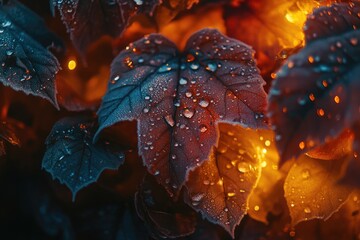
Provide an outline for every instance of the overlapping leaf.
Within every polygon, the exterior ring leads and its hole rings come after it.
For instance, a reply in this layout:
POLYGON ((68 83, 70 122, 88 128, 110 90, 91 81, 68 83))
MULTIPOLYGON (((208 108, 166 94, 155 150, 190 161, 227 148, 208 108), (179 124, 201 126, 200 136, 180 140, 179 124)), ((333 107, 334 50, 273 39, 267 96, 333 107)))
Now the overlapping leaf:
POLYGON ((76 194, 79 190, 96 181, 103 170, 108 169, 117 169, 124 161, 124 153, 115 153, 111 148, 111 144, 104 142, 97 144, 93 144, 92 140, 95 129, 94 123, 90 120, 85 118, 65 118, 56 123, 53 128, 46 141, 47 148, 43 160, 42 167, 52 174, 52 176, 68 186, 73 193, 74 199, 76 194))
POLYGON ((211 149, 217 142, 218 138, 217 122, 228 122, 239 123, 247 127, 256 128, 264 125, 262 117, 266 102, 266 97, 263 87, 264 82, 259 74, 253 59, 253 52, 247 45, 230 38, 224 36, 216 30, 205 29, 193 35, 188 41, 184 53, 180 54, 173 43, 158 34, 152 34, 132 44, 119 54, 113 62, 110 82, 98 114, 100 126, 95 140, 103 129, 125 120, 138 120, 139 153, 143 156, 144 162, 150 173, 156 176, 159 183, 168 189, 169 193, 177 193, 186 179, 187 173, 207 159, 211 149))
POLYGON ((283 193, 283 183, 286 176, 283 171, 278 168, 278 163, 279 159, 274 140, 274 135, 272 131, 262 131, 260 141, 256 144, 266 150, 266 156, 260 159, 261 173, 260 177, 257 182, 256 186, 253 190, 249 197, 248 204, 248 209, 247 213, 251 218, 262 222, 267 224, 269 223, 268 218, 269 214, 277 215, 281 214, 284 209, 282 209, 283 193))
POLYGON ((306 47, 297 54, 291 57, 278 73, 270 92, 269 99, 269 115, 276 132, 276 139, 282 162, 292 157, 300 154, 337 136, 346 128, 351 128, 354 122, 359 120, 359 112, 360 98, 358 93, 360 89, 360 83, 359 79, 360 69, 360 19, 358 15, 360 8, 360 3, 356 2, 336 4, 330 7, 318 8, 308 19, 305 27, 306 41, 306 47))
POLYGON ((195 232, 197 221, 196 213, 183 202, 175 202, 170 198, 165 190, 159 186, 155 179, 154 179, 148 175, 144 180, 140 189, 136 194, 135 199, 136 209, 140 218, 145 221, 145 224, 151 234, 155 239, 160 238, 166 239, 167 238, 178 238, 190 235, 195 232))
POLYGON ((11 0, 6 3, 0 3, 0 48, 1 50, 0 59, 2 66, 0 70, 0 82, 16 90, 44 98, 48 100, 57 107, 55 83, 55 75, 59 69, 59 64, 56 58, 47 49, 50 45, 59 44, 59 40, 50 32, 46 28, 44 22, 34 13, 15 0, 11 0))
POLYGON ((290 212, 293 224, 296 224, 302 221, 317 218, 326 220, 343 205, 351 192, 352 188, 338 184, 338 180, 342 177, 345 158, 331 161, 325 161, 308 157, 304 155, 293 166, 290 170, 284 185, 285 195, 290 212))
POLYGON ((235 227, 239 224, 247 210, 248 204, 248 198, 257 182, 261 171, 260 163, 266 158, 267 148, 259 138, 262 138, 261 133, 251 129, 245 129, 241 127, 228 124, 219 124, 220 137, 218 145, 213 151, 208 160, 199 167, 189 174, 189 179, 185 184, 188 197, 184 200, 196 210, 202 213, 205 218, 224 227, 230 233, 234 235, 235 227))
POLYGON ((51 4, 59 9, 63 21, 67 28, 71 38, 75 46, 83 55, 90 44, 104 35, 108 35, 115 37, 121 34, 127 26, 131 17, 139 13, 152 13, 155 7, 159 4, 159 0, 150 0, 145 1, 141 0, 137 1, 117 0, 94 0, 90 1, 86 0, 66 0, 62 1, 58 0, 50 0, 51 4))

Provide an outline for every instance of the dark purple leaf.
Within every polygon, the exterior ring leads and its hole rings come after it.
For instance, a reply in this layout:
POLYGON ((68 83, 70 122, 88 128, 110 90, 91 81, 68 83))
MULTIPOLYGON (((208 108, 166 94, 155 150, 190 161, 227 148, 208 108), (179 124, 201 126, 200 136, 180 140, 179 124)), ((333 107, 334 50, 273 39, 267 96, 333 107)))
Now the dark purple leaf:
POLYGON ((153 34, 142 39, 132 44, 119 54, 113 62, 110 82, 98 114, 100 126, 96 136, 95 141, 103 129, 125 120, 138 120, 139 152, 142 156, 149 172, 156 176, 157 180, 172 194, 178 192, 186 179, 189 171, 195 168, 208 158, 211 148, 218 142, 218 122, 226 122, 239 123, 247 127, 256 128, 265 125, 262 116, 266 103, 266 95, 263 89, 264 82, 260 75, 253 59, 253 52, 250 47, 240 42, 222 35, 216 30, 206 29, 196 33, 189 39, 183 55, 179 53, 174 44, 161 35, 153 34))
POLYGON ((276 132, 276 139, 282 163, 292 157, 296 157, 305 152, 337 136, 346 128, 351 128, 352 124, 360 118, 359 110, 360 98, 360 83, 359 79, 360 71, 360 23, 360 2, 343 3, 317 9, 313 14, 309 16, 305 26, 306 46, 297 54, 292 56, 279 71, 270 91, 269 100, 269 116, 276 132))
POLYGON ((90 119, 82 118, 65 118, 56 123, 53 128, 46 141, 47 149, 43 158, 42 167, 53 175, 52 176, 68 186, 73 193, 73 198, 75 198, 77 192, 81 189, 92 183, 96 182, 101 173, 106 169, 117 169, 124 161, 124 154, 112 151, 111 144, 105 141, 97 144, 92 143, 93 134, 95 130, 94 122, 90 119))
POLYGON ((37 15, 26 8, 15 0, 10 0, 8 3, 0 5, 0 45, 1 52, 0 57, 2 65, 0 72, 0 80, 5 86, 9 86, 15 90, 20 91, 47 99, 58 108, 56 97, 55 80, 55 75, 58 71, 60 66, 54 55, 45 48, 58 41, 53 34, 48 31, 43 21, 37 15))
POLYGON ((228 124, 220 124, 219 128, 220 136, 218 145, 210 156, 208 161, 204 162, 201 166, 190 173, 189 178, 185 185, 188 197, 184 199, 191 207, 200 212, 205 218, 214 223, 221 225, 234 237, 235 227, 240 223, 247 210, 249 196, 256 184, 260 173, 260 160, 265 158, 265 145, 259 140, 261 135, 257 131, 250 129, 245 129, 241 127, 228 124))
POLYGON ((136 193, 135 200, 136 209, 139 216, 145 223, 152 237, 156 239, 171 238, 176 238, 190 235, 195 232, 197 221, 196 213, 184 203, 180 202, 176 202, 168 196, 167 192, 155 181, 152 176, 147 176, 144 180, 140 190, 136 193))
POLYGON ((84 54, 88 46, 93 42, 97 40, 104 35, 109 35, 113 37, 116 37, 121 34, 128 25, 131 17, 139 13, 143 13, 152 14, 155 7, 159 4, 160 0, 149 0, 145 1, 141 0, 91 0, 66 0, 62 1, 58 0, 49 0, 53 10, 55 6, 59 9, 63 21, 67 28, 71 38, 77 50, 84 54))

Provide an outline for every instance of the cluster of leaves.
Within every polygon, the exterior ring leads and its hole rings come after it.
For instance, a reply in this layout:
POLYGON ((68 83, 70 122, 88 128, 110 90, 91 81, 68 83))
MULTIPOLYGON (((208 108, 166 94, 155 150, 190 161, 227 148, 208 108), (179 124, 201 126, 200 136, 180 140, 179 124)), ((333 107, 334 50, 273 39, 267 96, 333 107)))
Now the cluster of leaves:
MULTIPOLYGON (((359 220, 360 200, 357 194, 360 186, 359 127, 360 99, 356 93, 360 74, 360 1, 269 1, 153 0, 149 1, 71 0, 51 0, 46 8, 52 15, 49 19, 61 18, 84 65, 75 70, 76 74, 66 69, 67 60, 75 55, 61 39, 47 29, 43 20, 17 0, 0 1, 1 81, 4 86, 0 88, 0 169, 1 179, 9 178, 9 169, 14 169, 12 161, 27 158, 34 159, 33 171, 25 171, 30 181, 20 181, 21 196, 30 199, 23 205, 34 210, 31 214, 47 236, 69 239, 82 238, 115 239, 315 239, 319 234, 327 239, 356 239, 360 237, 359 220), (40 183, 49 177, 38 172, 40 166, 72 191, 72 197, 55 182, 40 183), (337 221, 348 221, 346 227, 333 229, 337 221), (43 98, 25 97, 13 90, 43 98), (91 202, 91 197, 104 194, 98 201, 91 202), (264 88, 266 81, 270 87, 268 96, 264 88), (20 147, 20 154, 14 154, 14 147, 20 147), (57 109, 52 109, 43 99, 47 100, 57 109), (32 118, 26 116, 30 110, 32 118)), ((55 24, 54 30, 61 32, 62 25, 55 24)))

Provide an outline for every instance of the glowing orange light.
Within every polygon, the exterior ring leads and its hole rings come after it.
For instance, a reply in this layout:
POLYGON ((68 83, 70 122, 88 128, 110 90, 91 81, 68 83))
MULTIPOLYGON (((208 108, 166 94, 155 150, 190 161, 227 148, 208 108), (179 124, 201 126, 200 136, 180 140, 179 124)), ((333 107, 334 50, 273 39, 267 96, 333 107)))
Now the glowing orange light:
POLYGON ((71 71, 76 69, 77 64, 75 60, 70 60, 68 63, 68 69, 71 70, 71 71))
POLYGON ((323 109, 321 108, 317 110, 317 114, 322 117, 323 115, 324 117, 325 113, 323 109))
POLYGON ((299 144, 299 148, 302 150, 305 148, 305 144, 302 140, 299 144))
POLYGON ((339 96, 335 96, 334 99, 335 103, 338 103, 336 104, 340 103, 340 97, 339 96))

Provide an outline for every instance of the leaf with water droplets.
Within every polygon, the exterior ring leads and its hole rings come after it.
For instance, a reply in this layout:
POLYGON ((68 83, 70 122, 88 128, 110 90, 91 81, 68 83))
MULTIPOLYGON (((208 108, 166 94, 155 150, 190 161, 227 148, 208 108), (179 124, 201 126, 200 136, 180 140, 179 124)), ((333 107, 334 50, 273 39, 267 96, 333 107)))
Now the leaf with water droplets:
POLYGON ((56 123, 53 128, 46 141, 47 149, 43 158, 42 167, 62 183, 66 184, 73 193, 73 198, 75 198, 77 192, 88 185, 97 181, 102 171, 106 169, 117 169, 124 161, 124 154, 113 151, 113 147, 108 142, 104 141, 94 144, 92 142, 93 135, 96 129, 92 120, 82 117, 76 118, 65 118, 56 123))
POLYGON ((152 34, 132 44, 118 55, 113 63, 109 86, 98 113, 100 126, 96 135, 95 140, 103 129, 125 120, 138 120, 139 152, 142 156, 149 172, 157 177, 158 182, 167 188, 168 192, 173 194, 178 192, 186 179, 189 171, 208 159, 211 149, 218 142, 217 123, 222 122, 238 123, 251 128, 264 127, 263 114, 266 103, 266 95, 263 89, 264 82, 257 69, 253 57, 253 51, 246 45, 233 39, 227 38, 216 30, 206 29, 194 34, 188 41, 186 49, 183 54, 179 53, 174 44, 160 35, 152 34))
POLYGON ((108 35, 114 37, 118 37, 125 29, 128 26, 130 18, 140 13, 152 14, 153 10, 159 4, 159 0, 101 0, 66 0, 62 1, 56 0, 50 0, 51 4, 60 11, 61 17, 70 34, 71 39, 78 51, 84 55, 89 45, 103 36, 108 35))
MULTIPOLYGON (((284 202, 283 185, 286 175, 283 170, 278 168, 278 163, 279 159, 274 139, 274 133, 268 130, 259 132, 260 137, 256 145, 266 150, 266 154, 264 158, 260 159, 261 174, 257 182, 256 186, 251 193, 249 197, 248 211, 247 212, 251 218, 264 223, 269 224, 268 217, 270 213, 277 216, 283 214, 284 208, 278 206, 287 205, 284 202)), ((255 142, 255 139, 251 140, 255 142)))
POLYGON ((256 130, 241 128, 243 127, 227 124, 219 124, 220 137, 218 145, 213 151, 208 160, 199 167, 189 174, 189 180, 185 183, 187 195, 185 201, 196 210, 202 213, 204 217, 210 221, 223 226, 230 234, 234 235, 235 228, 240 222, 247 211, 248 203, 248 198, 256 183, 260 174, 260 162, 266 158, 266 150, 265 146, 260 145, 259 134, 256 130))
POLYGON ((269 96, 269 116, 276 133, 277 146, 279 150, 282 163, 290 158, 295 157, 320 145, 337 136, 346 128, 351 128, 353 123, 360 119, 359 111, 360 103, 359 93, 360 85, 358 78, 360 71, 360 46, 357 42, 360 38, 360 19, 358 15, 360 8, 360 2, 335 4, 330 7, 319 8, 309 17, 305 26, 306 46, 297 54, 292 56, 280 70, 271 88, 269 96))
POLYGON ((330 161, 325 161, 308 157, 304 155, 299 158, 299 160, 292 167, 289 172, 284 185, 285 196, 292 220, 293 225, 303 221, 316 218, 326 220, 343 205, 351 192, 352 188, 338 184, 338 180, 343 176, 343 169, 347 160, 346 158, 330 161))
POLYGON ((47 47, 59 43, 58 39, 51 32, 47 30, 44 22, 34 13, 15 0, 11 0, 6 3, 0 4, 0 47, 1 51, 0 58, 1 65, 0 74, 0 80, 4 85, 12 88, 17 91, 21 91, 28 94, 39 96, 48 100, 57 107, 55 83, 55 75, 58 71, 60 66, 54 55, 48 51, 47 47))

